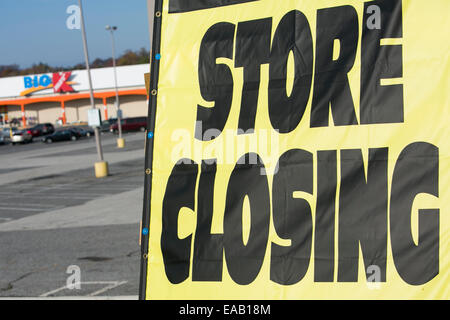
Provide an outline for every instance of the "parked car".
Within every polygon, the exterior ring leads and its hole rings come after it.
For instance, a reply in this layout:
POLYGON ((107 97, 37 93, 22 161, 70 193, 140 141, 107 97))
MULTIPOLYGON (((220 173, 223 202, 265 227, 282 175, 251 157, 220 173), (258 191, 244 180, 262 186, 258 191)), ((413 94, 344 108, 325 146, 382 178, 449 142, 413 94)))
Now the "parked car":
MULTIPOLYGON (((147 127, 147 117, 135 117, 131 118, 121 119, 121 121, 122 131, 145 131, 147 127)), ((116 133, 118 132, 118 123, 114 123, 116 124, 111 125, 110 130, 111 132, 116 133)))
POLYGON ((9 143, 11 141, 10 132, 10 128, 5 128, 7 127, 0 129, 0 145, 9 143))
POLYGON ((110 118, 110 119, 102 121, 100 128, 100 132, 109 132, 110 130, 111 125, 117 123, 117 119, 115 118, 110 118))
POLYGON ((42 123, 44 124, 39 124, 33 127, 27 129, 27 132, 33 136, 31 137, 38 137, 54 133, 55 131, 54 126, 50 123, 42 123))
POLYGON ((30 134, 25 130, 20 130, 13 128, 11 134, 11 144, 14 145, 17 143, 22 143, 20 144, 28 143, 32 142, 32 135, 30 134))
POLYGON ((83 137, 89 137, 94 136, 94 130, 90 128, 74 127, 72 127, 68 129, 72 131, 80 138, 83 137))
POLYGON ((78 140, 78 135, 69 129, 65 129, 67 130, 62 130, 56 131, 52 134, 44 137, 43 142, 48 143, 50 143, 62 141, 67 141, 71 140, 74 141, 78 140))

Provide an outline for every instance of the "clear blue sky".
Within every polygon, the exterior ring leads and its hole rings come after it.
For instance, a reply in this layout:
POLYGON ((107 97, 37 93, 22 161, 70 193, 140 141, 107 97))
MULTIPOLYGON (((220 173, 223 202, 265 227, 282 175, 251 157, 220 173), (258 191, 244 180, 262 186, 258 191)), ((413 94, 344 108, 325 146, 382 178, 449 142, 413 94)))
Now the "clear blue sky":
MULTIPOLYGON (((84 62, 81 34, 81 30, 69 30, 66 26, 66 21, 69 16, 66 12, 67 6, 79 4, 77 0, 0 0, 0 65, 17 64, 21 67, 28 67, 35 63, 43 62, 53 66, 68 66, 84 62)), ((105 29, 105 25, 115 25, 119 28, 115 33, 117 55, 122 54, 126 49, 136 50, 144 47, 149 50, 149 38, 147 8, 147 0, 82 0, 86 27, 90 62, 98 57, 103 58, 111 57, 111 42, 109 33, 105 29)))

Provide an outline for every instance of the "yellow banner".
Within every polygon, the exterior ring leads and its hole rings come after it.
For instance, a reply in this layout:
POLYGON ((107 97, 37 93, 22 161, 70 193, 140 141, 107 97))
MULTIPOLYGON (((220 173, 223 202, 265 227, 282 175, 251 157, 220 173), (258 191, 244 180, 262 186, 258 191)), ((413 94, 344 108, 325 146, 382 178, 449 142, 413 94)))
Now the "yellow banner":
POLYGON ((143 238, 145 251, 141 279, 145 299, 450 299, 450 221, 449 62, 450 1, 380 0, 373 1, 321 0, 192 1, 163 0, 157 3, 157 42, 152 70, 151 97, 153 130, 148 137, 147 152, 151 152, 147 184, 149 195, 144 213, 143 238))

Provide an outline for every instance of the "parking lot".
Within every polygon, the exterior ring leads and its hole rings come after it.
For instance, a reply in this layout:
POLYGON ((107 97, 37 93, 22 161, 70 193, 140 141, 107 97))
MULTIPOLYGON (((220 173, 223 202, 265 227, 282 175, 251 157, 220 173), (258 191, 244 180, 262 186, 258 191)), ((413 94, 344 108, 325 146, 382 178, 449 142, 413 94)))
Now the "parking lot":
POLYGON ((139 223, 142 212, 144 153, 144 132, 125 134, 126 146, 122 150, 116 147, 116 136, 107 132, 101 136, 105 161, 109 163, 110 176, 97 180, 94 175, 94 162, 98 161, 94 138, 48 144, 36 141, 30 144, 0 146, 0 247, 0 297, 74 296, 101 296, 103 295, 137 298, 139 271, 139 223), (65 287, 74 265, 80 272, 80 288, 70 290, 65 287))

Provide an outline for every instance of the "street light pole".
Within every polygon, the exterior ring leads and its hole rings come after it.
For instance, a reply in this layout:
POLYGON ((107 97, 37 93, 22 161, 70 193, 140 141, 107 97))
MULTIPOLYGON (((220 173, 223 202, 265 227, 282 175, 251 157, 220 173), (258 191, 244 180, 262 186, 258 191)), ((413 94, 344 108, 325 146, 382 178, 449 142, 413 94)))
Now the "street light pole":
POLYGON ((119 148, 123 148, 125 143, 124 144, 124 140, 122 137, 121 115, 120 105, 118 92, 117 73, 116 69, 115 48, 115 43, 113 31, 117 30, 117 26, 110 26, 108 25, 104 28, 110 32, 112 44, 112 52, 113 68, 114 72, 115 90, 116 105, 117 113, 117 117, 118 127, 119 137, 117 141, 117 145, 119 148))
MULTIPOLYGON (((92 109, 96 109, 95 104, 93 90, 92 82, 89 64, 89 58, 87 44, 84 19, 81 0, 78 0, 80 12, 81 31, 82 35, 84 54, 87 73, 88 77, 90 98, 91 106, 92 109)), ((108 175, 108 164, 104 161, 103 157, 103 153, 101 144, 99 128, 96 126, 94 128, 96 145, 99 162, 95 163, 95 171, 96 177, 103 177, 108 175)))

